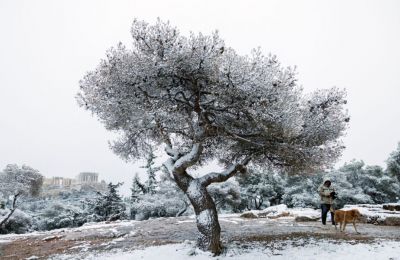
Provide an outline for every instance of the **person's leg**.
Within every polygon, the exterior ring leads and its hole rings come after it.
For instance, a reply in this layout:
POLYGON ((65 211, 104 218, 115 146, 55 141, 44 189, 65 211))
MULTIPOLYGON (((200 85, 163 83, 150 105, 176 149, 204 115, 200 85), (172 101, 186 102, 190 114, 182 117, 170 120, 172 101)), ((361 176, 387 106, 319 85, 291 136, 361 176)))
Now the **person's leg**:
POLYGON ((321 216, 322 224, 325 225, 326 225, 326 223, 327 213, 329 209, 326 204, 321 204, 321 216))

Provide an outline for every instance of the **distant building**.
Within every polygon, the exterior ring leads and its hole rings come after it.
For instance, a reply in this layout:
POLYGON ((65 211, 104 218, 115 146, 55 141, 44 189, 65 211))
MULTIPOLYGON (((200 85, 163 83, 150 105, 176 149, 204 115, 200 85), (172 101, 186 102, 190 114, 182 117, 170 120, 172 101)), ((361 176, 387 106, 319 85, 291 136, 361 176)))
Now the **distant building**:
POLYGON ((75 180, 71 178, 57 177, 53 177, 51 178, 45 178, 43 185, 48 186, 56 186, 61 188, 62 187, 68 187, 74 184, 75 182, 75 180))
POLYGON ((98 175, 100 174, 93 172, 80 172, 77 179, 79 184, 87 184, 98 183, 98 175))
POLYGON ((87 191, 91 190, 100 191, 105 191, 107 187, 107 183, 103 180, 99 183, 99 174, 94 172, 80 172, 76 178, 53 177, 44 179, 42 193, 41 191, 41 196, 46 197, 56 197, 65 192, 76 191, 87 191))

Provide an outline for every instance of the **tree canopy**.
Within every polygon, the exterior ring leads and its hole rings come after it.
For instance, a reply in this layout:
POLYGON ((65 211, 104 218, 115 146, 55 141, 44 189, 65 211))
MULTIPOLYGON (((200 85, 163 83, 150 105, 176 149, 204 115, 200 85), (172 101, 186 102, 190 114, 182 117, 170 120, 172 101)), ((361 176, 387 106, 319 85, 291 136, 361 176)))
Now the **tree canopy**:
POLYGON ((43 181, 43 176, 36 170, 26 165, 20 166, 13 164, 8 164, 5 168, 0 174, 0 192, 5 196, 21 196, 30 195, 35 196, 39 194, 43 181))
POLYGON ((253 50, 250 55, 240 55, 226 45, 216 32, 211 35, 192 34, 188 37, 180 35, 178 29, 160 20, 153 26, 142 21, 134 20, 131 31, 133 42, 132 48, 127 48, 121 43, 107 52, 107 56, 94 71, 89 72, 80 82, 79 103, 99 117, 108 130, 117 130, 122 136, 111 145, 116 153, 127 159, 142 157, 147 146, 156 143, 165 143, 169 154, 178 158, 195 148, 200 162, 216 158, 230 164, 250 157, 253 163, 271 164, 285 167, 290 170, 308 170, 327 165, 337 158, 344 146, 339 140, 343 133, 349 120, 347 113, 344 109, 345 99, 345 92, 334 88, 316 91, 311 94, 303 94, 302 88, 297 85, 295 69, 282 67, 275 56, 264 56, 259 49, 253 50))
POLYGON ((12 197, 12 201, 10 211, 7 216, 0 220, 0 228, 6 223, 15 211, 18 205, 17 206, 18 199, 24 196, 37 196, 40 192, 43 182, 43 176, 36 170, 28 166, 24 165, 21 167, 15 164, 8 164, 5 168, 0 174, 0 194, 7 198, 12 197))

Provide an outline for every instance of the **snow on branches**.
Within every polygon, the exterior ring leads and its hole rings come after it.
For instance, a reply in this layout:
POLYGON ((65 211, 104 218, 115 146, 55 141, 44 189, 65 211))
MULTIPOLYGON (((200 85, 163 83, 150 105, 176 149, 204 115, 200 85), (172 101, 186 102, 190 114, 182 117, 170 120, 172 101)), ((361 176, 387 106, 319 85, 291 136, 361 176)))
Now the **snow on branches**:
POLYGON ((0 227, 8 220, 15 211, 17 206, 18 199, 24 196, 29 195, 35 196, 39 194, 43 181, 43 176, 36 170, 28 166, 24 165, 21 168, 14 164, 9 164, 0 174, 0 192, 4 197, 8 198, 12 197, 12 201, 10 211, 7 216, 0 221, 0 227))
POLYGON ((121 138, 113 143, 113 150, 126 159, 141 157, 148 144, 164 143, 180 156, 175 161, 182 165, 183 155, 188 153, 185 159, 193 158, 194 148, 199 154, 194 158, 203 161, 219 158, 230 163, 238 162, 250 156, 253 163, 267 163, 295 170, 313 169, 331 163, 340 153, 343 147, 339 139, 342 135, 348 121, 348 116, 343 107, 346 102, 344 92, 335 88, 316 92, 310 95, 303 95, 301 87, 297 87, 294 68, 282 68, 275 56, 264 56, 259 49, 253 50, 249 56, 241 56, 226 45, 216 32, 211 35, 192 34, 188 37, 182 36, 176 28, 159 20, 154 26, 135 20, 132 26, 133 49, 129 49, 121 44, 107 52, 107 56, 94 71, 89 72, 80 83, 81 90, 77 96, 80 104, 98 116, 108 129, 121 132, 121 138))

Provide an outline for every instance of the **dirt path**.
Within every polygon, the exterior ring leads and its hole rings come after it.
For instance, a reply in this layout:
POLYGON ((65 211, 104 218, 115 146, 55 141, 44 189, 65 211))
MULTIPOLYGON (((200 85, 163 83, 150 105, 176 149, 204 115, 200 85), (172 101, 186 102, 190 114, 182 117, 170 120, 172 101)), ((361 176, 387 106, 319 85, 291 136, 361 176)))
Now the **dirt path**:
MULTIPOLYGON (((178 243, 188 240, 195 240, 197 233, 194 219, 189 217, 182 217, 178 218, 161 218, 138 222, 134 221, 127 221, 108 223, 97 223, 73 229, 62 229, 39 233, 34 233, 22 235, 8 235, 0 236, 0 259, 24 259, 36 255, 40 259, 44 259, 61 254, 68 254, 101 252, 113 250, 130 250, 155 245, 159 245, 171 243, 178 243)), ((367 224, 359 224, 359 230, 362 234, 356 234, 352 226, 348 226, 346 234, 339 233, 331 226, 322 227, 319 222, 295 222, 291 219, 244 219, 234 215, 219 217, 222 229, 222 238, 225 245, 232 243, 244 245, 255 242, 272 245, 274 241, 300 238, 327 239, 342 241, 347 241, 351 243, 370 243, 377 239, 394 240, 400 240, 400 227, 378 226, 367 224)))

